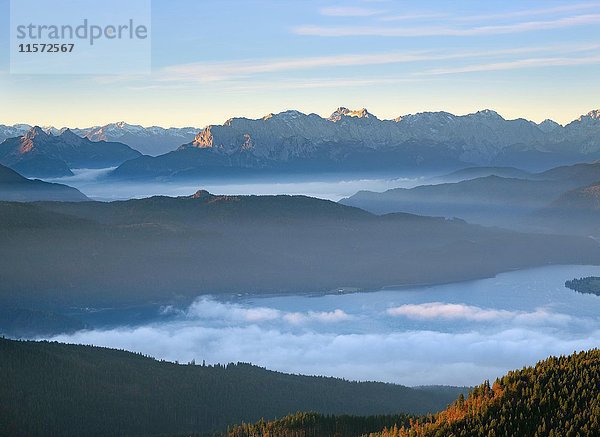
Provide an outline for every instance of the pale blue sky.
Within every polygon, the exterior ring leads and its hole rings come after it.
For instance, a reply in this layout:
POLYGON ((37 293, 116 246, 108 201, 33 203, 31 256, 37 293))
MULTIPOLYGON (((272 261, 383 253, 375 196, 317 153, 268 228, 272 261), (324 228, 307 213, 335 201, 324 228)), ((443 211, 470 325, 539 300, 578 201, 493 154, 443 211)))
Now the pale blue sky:
POLYGON ((462 114, 485 108, 495 109, 507 118, 523 117, 539 121, 549 117, 563 123, 600 106, 600 1, 528 1, 422 0, 418 1, 352 0, 339 1, 293 0, 153 0, 152 17, 152 76, 18 76, 9 74, 9 0, 0 0, 0 124, 23 123, 79 127, 123 120, 144 125, 193 126, 220 123, 232 116, 258 117, 292 108, 328 116, 337 106, 366 107, 379 118, 393 118, 407 113, 441 110, 462 114))

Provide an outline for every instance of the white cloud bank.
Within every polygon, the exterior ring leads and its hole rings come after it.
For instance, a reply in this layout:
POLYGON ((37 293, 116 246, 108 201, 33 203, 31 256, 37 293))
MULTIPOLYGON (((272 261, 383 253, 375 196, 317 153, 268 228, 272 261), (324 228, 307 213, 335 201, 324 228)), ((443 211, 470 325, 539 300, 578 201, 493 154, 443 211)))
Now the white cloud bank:
POLYGON ((346 321, 350 320, 352 317, 344 311, 340 309, 327 311, 288 312, 262 306, 250 307, 233 303, 227 303, 215 301, 209 297, 202 297, 194 302, 186 311, 181 313, 188 319, 215 320, 223 322, 242 324, 247 323, 256 323, 272 321, 284 321, 296 325, 311 322, 332 323, 346 321))
MULTIPOLYGON (((509 370, 531 364, 550 355, 565 354, 598 346, 600 342, 600 327, 597 319, 577 318, 540 309, 533 311, 511 311, 481 308, 473 305, 444 303, 439 302, 404 305, 372 312, 358 306, 352 314, 341 310, 291 312, 266 306, 219 302, 203 297, 181 312, 175 320, 136 327, 81 331, 73 334, 56 336, 51 340, 106 346, 141 352, 163 359, 184 362, 205 360, 209 363, 250 362, 275 370, 294 373, 335 376, 356 380, 377 380, 411 385, 432 384, 470 385, 479 383, 484 379, 493 379, 509 370), (436 326, 434 320, 469 321, 468 327, 447 332, 436 326), (408 325, 398 327, 404 317, 430 321, 426 328, 421 329, 408 325), (365 324, 373 328, 358 329, 365 324)), ((165 312, 177 311, 166 307, 165 312)))
POLYGON ((341 334, 311 331, 296 333, 287 331, 281 327, 262 327, 256 324, 241 326, 218 328, 197 324, 168 324, 107 330, 82 331, 74 334, 57 336, 53 340, 67 342, 99 345, 143 352, 159 358, 184 362, 204 359, 211 363, 244 361, 286 372, 336 376, 351 379, 387 381, 409 385, 432 384, 470 385, 502 375, 508 370, 521 367, 553 354, 564 354, 597 346, 600 341, 600 330, 595 330, 582 337, 563 336, 552 330, 547 331, 522 328, 507 329, 495 332, 476 332, 448 333, 429 331, 412 331, 365 334, 341 334))
POLYGON ((459 319, 475 321, 486 321, 511 318, 514 314, 510 311, 502 310, 485 309, 474 306, 462 304, 453 304, 436 302, 431 303, 417 304, 408 304, 388 309, 387 314, 394 316, 405 316, 410 318, 431 320, 432 319, 438 319, 455 320, 459 319))
POLYGON ((478 322, 496 322, 509 321, 524 325, 539 324, 558 326, 564 325, 572 320, 571 316, 564 314, 550 312, 546 309, 542 308, 535 309, 534 311, 513 311, 494 309, 490 309, 464 304, 433 302, 428 303, 414 304, 407 304, 390 308, 386 311, 388 315, 395 316, 403 316, 411 319, 420 320, 435 320, 456 321, 460 320, 478 322))

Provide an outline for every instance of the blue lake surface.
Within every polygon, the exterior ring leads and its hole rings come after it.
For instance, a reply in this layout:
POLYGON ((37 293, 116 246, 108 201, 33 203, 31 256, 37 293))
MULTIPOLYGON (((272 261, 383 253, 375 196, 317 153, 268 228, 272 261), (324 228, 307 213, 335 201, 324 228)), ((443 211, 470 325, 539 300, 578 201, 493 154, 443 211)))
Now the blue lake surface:
POLYGON ((370 332, 392 327, 403 329, 434 329, 454 331, 480 325, 463 318, 457 317, 447 319, 410 317, 392 319, 380 316, 391 308, 409 304, 415 305, 436 302, 451 304, 462 304, 481 308, 517 312, 531 312, 542 309, 554 313, 594 319, 600 317, 600 297, 592 295, 578 293, 566 288, 564 284, 566 280, 588 276, 600 276, 600 266, 551 266, 539 268, 515 271, 501 274, 493 278, 440 285, 409 288, 391 289, 367 293, 335 294, 313 296, 240 297, 238 303, 250 306, 264 306, 286 311, 332 311, 339 309, 356 316, 348 328, 355 332, 370 332))

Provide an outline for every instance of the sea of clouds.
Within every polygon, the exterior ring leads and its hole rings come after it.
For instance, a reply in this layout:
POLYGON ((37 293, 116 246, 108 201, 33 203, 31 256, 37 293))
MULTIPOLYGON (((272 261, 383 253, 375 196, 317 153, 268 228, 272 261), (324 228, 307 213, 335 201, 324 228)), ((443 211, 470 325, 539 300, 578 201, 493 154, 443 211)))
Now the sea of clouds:
POLYGON ((510 273, 486 280, 411 290, 392 290, 336 296, 285 296, 265 298, 250 297, 226 300, 208 296, 200 297, 187 308, 162 307, 156 321, 141 325, 88 330, 52 338, 59 341, 107 346, 142 352, 161 359, 183 362, 204 360, 208 363, 249 362, 275 370, 293 373, 336 376, 354 380, 375 380, 411 385, 443 384, 452 385, 475 385, 486 379, 494 379, 509 370, 532 364, 550 355, 564 354, 600 346, 600 298, 576 293, 558 286, 552 276, 562 277, 583 272, 581 267, 571 267, 571 272, 557 267, 510 273))

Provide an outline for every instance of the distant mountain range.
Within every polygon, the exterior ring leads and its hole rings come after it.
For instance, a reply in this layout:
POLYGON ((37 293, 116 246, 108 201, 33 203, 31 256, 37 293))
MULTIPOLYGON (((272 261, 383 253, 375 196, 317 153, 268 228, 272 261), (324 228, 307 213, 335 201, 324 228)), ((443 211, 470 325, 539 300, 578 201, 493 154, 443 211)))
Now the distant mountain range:
POLYGON ((199 129, 194 127, 174 128, 164 128, 156 126, 148 127, 144 127, 137 125, 131 125, 121 122, 96 127, 81 129, 72 129, 76 134, 94 141, 114 141, 126 144, 132 148, 146 155, 154 156, 170 152, 185 143, 190 141, 198 133, 199 129))
MULTIPOLYGON (((329 118, 291 110, 257 119, 233 118, 220 125, 211 125, 201 130, 193 127, 164 129, 159 127, 146 128, 121 122, 85 129, 71 129, 73 133, 91 140, 120 141, 148 156, 142 156, 125 163, 114 172, 113 178, 181 178, 203 176, 277 172, 282 173, 347 172, 392 172, 400 170, 416 171, 461 168, 469 165, 488 166, 512 166, 533 170, 600 159, 600 110, 591 111, 563 127, 550 119, 538 124, 524 119, 507 120, 492 110, 485 110, 459 117, 446 112, 426 112, 382 121, 365 109, 354 111, 340 106, 329 118)), ((29 125, 0 126, 0 139, 22 135, 29 125)), ((66 129, 43 128, 56 136, 62 134, 66 129)))
POLYGON ((25 176, 47 178, 60 177, 73 175, 71 168, 104 168, 116 166, 127 160, 142 156, 139 152, 122 143, 108 142, 103 141, 95 142, 77 135, 68 129, 56 136, 36 126, 31 128, 22 135, 4 140, 0 145, 0 163, 13 169, 25 176))
MULTIPOLYGON (((139 125, 131 125, 124 122, 118 122, 105 125, 86 128, 69 128, 41 127, 44 131, 56 136, 60 135, 67 129, 81 137, 94 141, 119 142, 127 145, 143 154, 154 156, 166 153, 175 149, 181 145, 192 140, 201 129, 193 127, 175 128, 164 128, 156 126, 148 127, 143 127, 139 125)), ((18 125, 10 126, 0 125, 0 143, 8 138, 24 135, 32 126, 25 124, 18 125)))
POLYGON ((511 218, 518 218, 527 213, 547 206, 566 189, 563 184, 556 182, 527 180, 492 176, 477 178, 458 182, 433 185, 424 185, 409 189, 397 188, 380 193, 361 191, 350 197, 339 201, 346 205, 358 207, 377 214, 382 214, 400 211, 432 216, 459 217, 471 222, 489 225, 506 225, 511 218))
POLYGON ((424 185, 459 182, 484 177, 493 176, 497 176, 505 178, 525 179, 529 179, 533 177, 532 173, 512 167, 494 167, 485 166, 481 167, 469 167, 452 172, 452 173, 424 180, 423 186, 424 185))
POLYGON ((587 211, 588 219, 597 219, 596 201, 594 197, 597 193, 595 189, 600 181, 600 162, 557 167, 540 173, 529 173, 509 168, 469 168, 433 179, 430 184, 409 189, 399 188, 391 189, 381 193, 366 191, 361 191, 346 199, 342 199, 340 203, 361 208, 376 214, 403 212, 433 216, 458 217, 474 223, 507 227, 513 226, 548 227, 552 222, 541 218, 545 216, 563 216, 563 222, 561 226, 554 224, 548 229, 562 233, 580 233, 585 229, 586 235, 590 228, 580 228, 575 218, 587 211))
POLYGON ((86 196, 76 189, 65 185, 45 182, 38 180, 30 180, 20 175, 15 171, 4 166, 0 165, 0 201, 17 201, 22 202, 45 201, 69 201, 69 202, 90 200, 86 196))
POLYGON ((329 118, 292 111, 268 115, 260 119, 232 118, 223 125, 209 126, 202 130, 193 141, 181 146, 175 151, 156 157, 142 157, 125 163, 113 172, 115 177, 130 178, 156 178, 193 177, 223 172, 233 168, 242 171, 276 171, 284 173, 347 172, 391 172, 399 170, 421 171, 431 169, 464 167, 469 163, 480 165, 510 165, 532 169, 591 160, 600 158, 600 111, 593 111, 563 127, 550 121, 539 124, 522 119, 506 120, 494 111, 486 110, 463 116, 456 116, 446 112, 424 113, 399 117, 393 120, 380 120, 365 109, 354 111, 339 107, 329 118))

